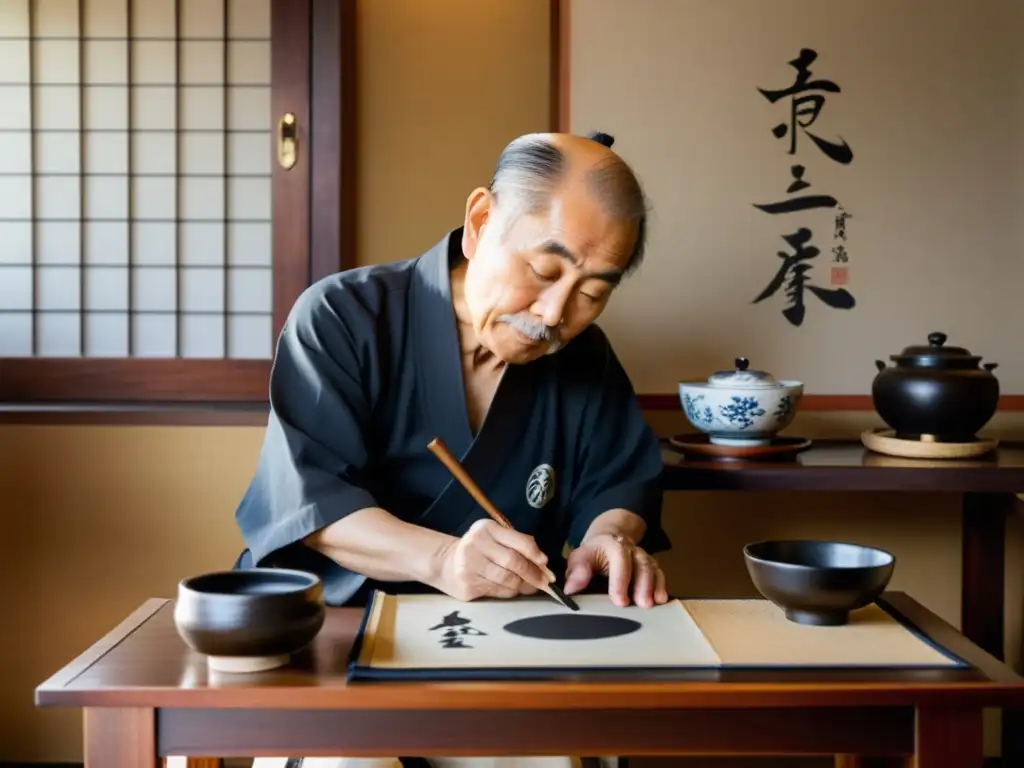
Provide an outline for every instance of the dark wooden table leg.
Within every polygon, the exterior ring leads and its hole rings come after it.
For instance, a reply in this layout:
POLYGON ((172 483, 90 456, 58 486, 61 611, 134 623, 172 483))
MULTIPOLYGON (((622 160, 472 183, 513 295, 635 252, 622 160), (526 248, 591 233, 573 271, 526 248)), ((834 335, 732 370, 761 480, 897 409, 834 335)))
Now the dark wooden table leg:
MULTIPOLYGON (((966 493, 963 500, 962 529, 962 633, 1000 661, 1005 659, 1005 624, 1004 613, 1006 520, 1016 507, 1018 500, 1014 494, 985 493, 966 493)), ((1010 765, 1024 764, 1024 712, 1008 711, 1003 713, 1001 753, 1004 763, 1010 765)))
POLYGON ((153 709, 139 708, 86 708, 84 712, 84 768, 158 768, 159 762, 156 746, 155 714, 153 709))
POLYGON ((1005 550, 1006 519, 1016 500, 1014 494, 966 493, 963 498, 962 523, 962 565, 961 624, 963 634, 997 659, 1003 660, 1005 653, 1004 628, 1005 550))
POLYGON ((982 768, 984 761, 983 722, 981 709, 953 709, 928 707, 917 709, 916 723, 915 756, 907 762, 914 768, 982 768))

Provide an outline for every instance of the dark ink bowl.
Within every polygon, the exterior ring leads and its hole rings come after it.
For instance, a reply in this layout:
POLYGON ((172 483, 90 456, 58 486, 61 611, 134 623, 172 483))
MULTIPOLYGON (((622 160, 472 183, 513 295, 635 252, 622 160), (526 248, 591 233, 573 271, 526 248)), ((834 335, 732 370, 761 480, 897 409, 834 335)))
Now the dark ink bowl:
POLYGON ((179 635, 190 648, 206 656, 211 669, 234 672, 256 672, 288 664, 290 655, 305 648, 316 636, 323 626, 326 613, 321 580, 315 575, 304 571, 274 568, 252 568, 208 573, 183 580, 179 583, 174 615, 174 621, 179 635))
POLYGON ((848 543, 808 540, 778 540, 752 543, 744 546, 744 557, 748 572, 757 590, 767 599, 782 608, 789 620, 800 624, 820 626, 836 626, 846 624, 851 611, 871 604, 889 584, 895 565, 895 557, 887 551, 848 543))

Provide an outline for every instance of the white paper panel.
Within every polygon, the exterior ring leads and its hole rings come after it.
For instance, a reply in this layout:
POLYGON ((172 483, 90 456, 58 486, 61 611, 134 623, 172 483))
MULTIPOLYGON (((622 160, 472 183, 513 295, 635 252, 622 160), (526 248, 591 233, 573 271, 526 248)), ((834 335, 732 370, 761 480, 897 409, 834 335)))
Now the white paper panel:
POLYGON ((84 178, 85 215, 86 219, 116 219, 123 220, 128 218, 128 196, 129 186, 127 177, 107 176, 92 176, 84 178))
POLYGON ((187 315, 180 318, 181 340, 181 353, 184 358, 224 358, 224 333, 225 318, 221 315, 187 315))
POLYGON ((228 329, 228 357, 232 358, 259 359, 266 359, 272 357, 272 315, 263 316, 241 315, 227 315, 228 329))
POLYGON ((131 304, 131 310, 156 311, 167 311, 174 312, 177 308, 177 272, 174 268, 152 267, 136 267, 131 273, 131 285, 132 289, 131 304))
POLYGON ((179 45, 180 67, 180 84, 185 85, 219 85, 224 83, 224 46, 222 42, 201 40, 182 40, 179 45))
POLYGON ((132 89, 132 128, 136 130, 154 130, 171 131, 175 130, 176 110, 176 88, 170 87, 154 86, 156 87, 136 87, 132 89))
POLYGON ((33 0, 34 29, 33 34, 40 37, 77 37, 80 29, 78 16, 79 4, 78 0, 33 0))
POLYGON ((271 267, 272 263, 272 235, 270 223, 232 222, 228 226, 228 260, 230 265, 250 265, 271 267))
POLYGON ((174 178, 158 177, 135 177, 132 182, 133 214, 136 219, 174 219, 176 214, 176 187, 174 178))
POLYGON ((131 322, 133 341, 133 355, 141 357, 156 357, 163 358, 175 356, 177 336, 176 329, 176 318, 174 314, 139 314, 131 316, 131 322))
POLYGON ((229 36, 233 38, 270 38, 271 23, 270 0, 229 0, 228 4, 229 28, 229 36))
POLYGON ((123 40, 85 40, 84 44, 84 82, 88 84, 125 85, 128 81, 128 69, 127 42, 123 40))
POLYGON ((180 90, 181 106, 181 120, 180 129, 185 130, 224 130, 224 88, 217 87, 181 86, 180 90))
POLYGON ((4 278, 3 265, 14 264, 30 264, 32 260, 32 223, 27 221, 17 222, 0 221, 0 281, 4 278))
POLYGON ((76 313, 60 313, 58 314, 40 314, 36 315, 37 345, 37 355, 41 357, 75 357, 81 355, 81 335, 80 316, 76 313))
MULTIPOLYGON (((155 222, 133 221, 132 226, 132 257, 135 264, 144 265, 173 265, 175 261, 176 243, 175 226, 173 222, 155 222)), ((137 207, 135 214, 138 218, 137 207)))
POLYGON ((231 174, 240 174, 269 175, 272 171, 272 157, 274 150, 272 135, 269 131, 265 133, 231 133, 228 138, 229 159, 228 170, 231 174))
POLYGON ((83 96, 84 100, 84 129, 89 130, 108 130, 127 131, 129 126, 128 88, 124 86, 96 86, 85 89, 83 96))
POLYGON ((0 111, 0 129, 9 130, 29 130, 31 123, 31 90, 30 86, 12 85, 0 85, 0 102, 5 106, 0 111))
POLYGON ((85 313, 84 318, 84 355, 91 357, 124 357, 128 355, 128 313, 85 313))
POLYGON ((105 173, 128 174, 128 132, 86 132, 84 140, 84 168, 87 173, 105 173))
POLYGON ((186 133, 179 135, 179 147, 181 156, 180 165, 180 171, 183 175, 202 174, 224 174, 224 145, 225 141, 223 133, 204 132, 200 133, 186 133))
POLYGON ((228 312, 265 312, 270 313, 272 309, 272 269, 267 269, 229 269, 228 282, 228 312))
POLYGON ((127 267, 86 267, 84 279, 85 297, 85 311, 129 310, 129 271, 127 267))
POLYGON ((132 12, 132 36, 140 38, 145 37, 174 38, 176 21, 175 6, 174 0, 145 0, 133 2, 132 12))
POLYGON ((17 84, 30 82, 30 49, 28 40, 11 39, 11 40, 0 39, 0 83, 12 83, 17 84))
POLYGON ((31 33, 29 27, 29 0, 5 0, 0 3, 0 38, 10 37, 17 38, 27 38, 31 33))
POLYGON ((224 37, 223 3, 210 0, 179 0, 181 11, 181 23, 180 34, 182 38, 220 38, 224 37))
MULTIPOLYGON (((34 114, 34 128, 41 131, 53 129, 80 129, 79 111, 80 107, 79 90, 78 86, 35 86, 32 90, 32 95, 34 114)), ((12 110, 17 110, 21 104, 20 100, 5 101, 5 110, 0 110, 0 121, 6 112, 6 107, 9 103, 12 110)), ((27 117, 21 125, 16 127, 29 128, 27 117)), ((102 107, 108 105, 96 104, 96 110, 102 112, 102 107)), ((90 89, 91 92, 102 89, 90 89)), ((27 108, 24 114, 29 115, 27 108)), ((102 125, 96 127, 108 127, 102 125)), ((89 94, 95 96, 94 92, 89 94)))
MULTIPOLYGON (((80 219, 81 205, 80 183, 77 177, 53 177, 40 177, 35 180, 35 213, 38 218, 43 220, 52 219, 80 219)), ((25 195, 31 200, 30 186, 26 183, 25 195)))
POLYGON ((212 268, 192 268, 186 267, 181 269, 179 274, 180 284, 179 310, 190 313, 197 312, 224 313, 224 270, 212 268))
POLYGON ((128 232, 129 228, 127 222, 100 222, 88 221, 84 223, 85 241, 83 260, 84 264, 96 264, 107 265, 128 263, 128 232))
POLYGON ((20 267, 2 266, 0 270, 0 310, 30 310, 33 305, 33 282, 32 269, 28 267, 20 267))
MULTIPOLYGON (((142 4, 137 0, 85 0, 84 36, 89 37, 127 37, 128 4, 135 6, 142 4)), ((141 0, 143 4, 150 0, 141 0)))
MULTIPOLYGON (((0 357, 32 357, 32 313, 10 313, 5 313, 0 320, 0 357)), ((2 288, 0 288, 0 295, 2 295, 2 288)))
POLYGON ((228 82, 233 85, 261 85, 268 86, 270 82, 271 53, 269 42, 241 41, 231 41, 228 45, 228 82))
POLYGON ((32 217, 32 185, 31 178, 26 176, 6 176, 0 178, 0 220, 7 219, 27 219, 32 217))
POLYGON ((180 192, 181 218, 192 221, 197 220, 222 220, 224 216, 224 182, 218 178, 196 177, 184 177, 179 180, 180 192))
POLYGON ((270 88, 252 87, 254 88, 233 88, 228 91, 228 117, 230 130, 269 130, 273 129, 271 114, 271 97, 270 88))
POLYGON ((133 83, 140 85, 174 85, 176 81, 176 43, 172 40, 132 40, 132 57, 131 66, 133 83))
POLYGON ((41 266, 36 269, 36 308, 40 311, 63 310, 77 310, 81 309, 80 294, 80 269, 76 266, 41 266))
POLYGON ((26 131, 20 132, 0 132, 0 174, 20 173, 27 174, 32 172, 32 135, 26 131))
POLYGON ((272 190, 270 178, 254 178, 236 177, 230 179, 228 185, 228 218, 235 220, 269 220, 272 215, 272 190))
POLYGON ((222 265, 224 261, 224 222, 184 222, 179 226, 180 246, 180 264, 185 265, 222 265))
POLYGON ((131 138, 132 146, 132 162, 133 172, 138 175, 157 174, 166 174, 171 175, 175 174, 176 159, 176 137, 173 131, 164 132, 146 132, 134 133, 131 138))
POLYGON ((42 39, 35 41, 33 48, 33 83, 41 85, 53 84, 58 85, 78 84, 79 80, 79 40, 64 40, 42 39))
POLYGON ((78 221, 40 221, 35 224, 36 248, 36 262, 43 264, 54 264, 75 265, 79 264, 80 242, 80 225, 78 221))
MULTIPOLYGON (((79 134, 70 132, 36 132, 35 137, 35 173, 40 174, 60 174, 77 173, 81 170, 80 143, 79 134)), ((31 152, 26 152, 24 158, 31 171, 32 157, 31 152)), ((0 135, 0 144, 4 137, 11 134, 0 135)))

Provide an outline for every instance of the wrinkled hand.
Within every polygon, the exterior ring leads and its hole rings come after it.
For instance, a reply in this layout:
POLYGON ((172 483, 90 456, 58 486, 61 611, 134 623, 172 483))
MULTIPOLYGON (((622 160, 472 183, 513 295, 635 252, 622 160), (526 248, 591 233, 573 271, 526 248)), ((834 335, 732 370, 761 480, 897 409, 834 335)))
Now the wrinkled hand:
POLYGON ((603 532, 585 540, 568 556, 565 592, 570 595, 581 591, 588 585, 595 574, 602 574, 608 577, 609 595, 615 604, 623 607, 629 605, 631 582, 633 602, 644 608, 667 602, 668 598, 665 577, 657 563, 648 553, 625 538, 603 532))
POLYGON ((547 558, 531 537, 516 531, 507 529, 490 519, 478 520, 461 538, 455 540, 442 554, 442 590, 457 599, 468 601, 483 597, 507 598, 536 592, 547 583, 544 572, 547 565, 547 558))

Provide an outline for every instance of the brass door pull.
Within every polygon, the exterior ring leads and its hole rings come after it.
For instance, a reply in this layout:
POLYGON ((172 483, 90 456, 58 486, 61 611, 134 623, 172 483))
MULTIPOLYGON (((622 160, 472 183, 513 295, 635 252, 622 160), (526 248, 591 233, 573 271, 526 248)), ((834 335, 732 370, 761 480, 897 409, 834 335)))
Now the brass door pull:
POLYGON ((297 128, 294 113, 286 113, 280 120, 278 126, 278 161, 282 168, 289 170, 294 166, 297 160, 297 128))

